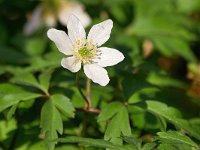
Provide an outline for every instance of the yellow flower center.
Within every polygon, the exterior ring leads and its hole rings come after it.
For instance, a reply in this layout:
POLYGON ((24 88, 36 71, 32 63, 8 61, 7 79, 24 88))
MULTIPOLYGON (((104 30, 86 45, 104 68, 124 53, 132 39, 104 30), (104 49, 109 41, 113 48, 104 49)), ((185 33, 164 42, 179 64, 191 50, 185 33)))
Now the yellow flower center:
POLYGON ((85 64, 89 64, 94 62, 94 58, 98 56, 99 55, 98 51, 99 52, 97 48, 93 43, 92 41, 88 42, 88 41, 85 40, 87 39, 83 39, 81 40, 77 40, 75 44, 73 46, 73 54, 75 57, 77 62, 80 61, 85 64))
POLYGON ((81 47, 83 48, 79 49, 78 53, 82 56, 80 57, 87 58, 88 56, 88 58, 92 57, 92 55, 90 51, 91 50, 89 50, 85 47, 81 47))

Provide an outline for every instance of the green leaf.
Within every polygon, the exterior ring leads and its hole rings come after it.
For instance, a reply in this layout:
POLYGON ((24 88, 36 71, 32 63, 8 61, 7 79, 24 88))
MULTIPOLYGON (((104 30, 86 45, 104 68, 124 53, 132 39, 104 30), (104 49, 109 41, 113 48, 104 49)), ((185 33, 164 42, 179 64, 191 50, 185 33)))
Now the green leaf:
POLYGON ((146 122, 145 115, 146 117, 145 112, 145 111, 139 107, 133 105, 129 105, 128 107, 130 115, 130 120, 131 118, 132 123, 134 126, 135 127, 142 130, 144 127, 145 129, 146 122))
POLYGON ((13 136, 14 134, 15 133, 11 133, 12 131, 17 129, 17 123, 15 119, 13 118, 9 120, 5 120, 1 119, 0 122, 0 141, 3 141, 9 138, 9 136, 13 136), (11 134, 7 134, 10 132, 11 134))
POLYGON ((41 121, 40 123, 41 131, 44 135, 45 134, 46 145, 48 150, 53 150, 57 142, 52 142, 52 140, 54 140, 58 138, 57 130, 61 135, 63 132, 63 126, 61 117, 59 112, 51 100, 48 100, 44 105, 42 108, 41 115, 41 121))
POLYGON ((156 86, 149 83, 145 80, 143 79, 146 79, 147 75, 147 71, 145 70, 146 71, 141 71, 137 74, 134 74, 134 78, 132 77, 130 73, 127 73, 125 77, 125 80, 123 80, 123 92, 125 99, 129 99, 133 94, 133 93, 138 92, 138 91, 148 87, 149 88, 155 88, 156 86))
POLYGON ((23 64, 28 62, 28 57, 24 54, 21 52, 16 50, 9 47, 0 45, 0 58, 1 62, 4 62, 14 64, 23 64))
POLYGON ((32 57, 31 61, 31 65, 30 66, 26 68, 27 73, 28 72, 43 71, 47 69, 54 69, 58 67, 60 67, 60 60, 61 60, 63 55, 62 54, 57 52, 57 48, 56 51, 53 51, 46 54, 45 57, 32 57))
POLYGON ((95 147, 98 148, 107 148, 115 150, 126 150, 128 149, 120 145, 116 144, 114 144, 110 142, 100 139, 84 138, 72 136, 69 136, 65 138, 60 138, 56 141, 63 143, 78 143, 82 145, 95 147))
POLYGON ((136 150, 140 150, 141 149, 142 141, 143 140, 131 137, 126 136, 122 136, 123 140, 128 143, 132 145, 132 147, 133 145, 136 150))
POLYGON ((180 111, 172 107, 168 107, 166 104, 161 102, 148 100, 147 102, 146 100, 147 108, 149 111, 159 115, 159 116, 163 116, 165 118, 169 118, 169 120, 173 120, 175 118, 180 118, 181 116, 181 115, 180 111))
POLYGON ((125 22, 126 18, 126 13, 125 15, 124 11, 122 7, 124 3, 118 4, 114 3, 116 4, 113 3, 112 7, 110 7, 110 12, 111 12, 113 16, 115 16, 116 19, 120 22, 125 22))
POLYGON ((42 91, 47 95, 49 95, 48 92, 51 76, 52 71, 48 71, 50 70, 46 71, 45 71, 40 74, 38 78, 39 78, 39 82, 32 73, 28 72, 26 73, 22 73, 13 77, 11 81, 14 83, 25 85, 31 86, 41 90, 42 91))
POLYGON ((198 127, 194 126, 188 122, 188 121, 181 118, 180 113, 178 110, 172 107, 169 107, 165 104, 160 102, 152 101, 146 101, 147 106, 147 110, 154 114, 162 117, 176 126, 186 131, 191 135, 200 140, 200 134, 199 130, 194 129, 198 127))
POLYGON ((32 86, 38 88, 40 87, 40 85, 36 78, 35 78, 33 74, 29 73, 25 73, 27 74, 21 74, 14 77, 13 77, 11 81, 14 83, 25 85, 32 86))
POLYGON ((160 91, 160 89, 153 87, 146 87, 148 88, 144 88, 140 90, 139 91, 134 93, 128 100, 128 101, 130 104, 139 102, 143 101, 147 99, 150 99, 155 97, 156 93, 160 91))
POLYGON ((197 125, 195 125, 186 120, 177 118, 175 123, 174 123, 177 127, 181 128, 187 132, 189 132, 187 133, 194 137, 198 139, 199 141, 200 139, 200 133, 199 126, 197 125))
POLYGON ((35 93, 34 93, 30 91, 26 91, 28 90, 22 88, 22 87, 11 84, 0 84, 0 112, 5 109, 20 102, 20 101, 24 101, 34 99, 39 97, 43 95, 35 93))
POLYGON ((189 0, 177 0, 177 2, 178 10, 185 13, 190 13, 194 12, 194 11, 199 9, 200 3, 200 1, 198 0, 191 0, 193 1, 189 0))
POLYGON ((160 120, 160 124, 161 128, 160 126, 161 131, 166 131, 167 127, 167 123, 165 119, 163 117, 159 116, 158 117, 159 122, 160 120))
POLYGON ((112 119, 109 123, 105 133, 104 138, 106 140, 108 140, 114 143, 122 144, 122 142, 121 135, 126 136, 131 136, 131 131, 129 119, 127 108, 124 105, 119 111, 112 119))
POLYGON ((197 144, 188 137, 184 135, 179 132, 175 131, 170 131, 166 132, 158 132, 157 135, 159 136, 159 140, 163 141, 162 142, 174 145, 178 144, 179 145, 187 145, 197 148, 199 148, 197 144))
POLYGON ((72 104, 69 99, 70 98, 65 97, 67 96, 57 94, 56 95, 52 95, 51 98, 52 101, 58 110, 60 110, 65 116, 70 117, 74 117, 74 112, 75 110, 72 104))
POLYGON ((105 100, 103 101, 110 100, 112 97, 112 90, 114 90, 110 87, 109 87, 93 86, 92 89, 91 98, 92 96, 92 107, 98 107, 98 106, 102 99, 105 100))
POLYGON ((179 89, 184 89, 188 88, 188 85, 187 84, 176 79, 174 79, 170 77, 168 77, 170 76, 166 74, 162 74, 155 72, 151 72, 148 74, 147 81, 150 83, 154 85, 156 85, 164 87, 168 86, 172 87, 181 88, 179 89))
POLYGON ((120 111, 120 109, 124 106, 119 102, 113 102, 111 103, 104 108, 103 109, 101 113, 99 114, 98 118, 98 122, 106 121, 107 120, 112 117, 118 112, 120 111))
POLYGON ((30 55, 31 56, 36 56, 40 55, 44 52, 46 44, 46 41, 45 43, 44 38, 36 37, 37 38, 32 38, 27 40, 25 44, 25 49, 26 53, 30 55))
POLYGON ((128 112, 127 107, 124 106, 117 115, 119 118, 118 122, 119 120, 123 123, 120 123, 120 128, 123 136, 131 136, 131 129, 129 120, 129 116, 128 112))
POLYGON ((11 106, 11 108, 8 108, 10 109, 6 112, 6 116, 7 120, 10 120, 14 114, 18 106, 18 102, 17 104, 11 106))
POLYGON ((172 145, 164 143, 165 144, 161 144, 158 146, 158 150, 177 150, 177 148, 172 145))
POLYGON ((142 150, 150 150, 154 149, 157 145, 157 144, 153 142, 151 143, 146 143, 142 148, 142 150))
MULTIPOLYGON (((186 59, 186 60, 195 62, 196 60, 196 59, 192 51, 189 46, 186 42, 187 41, 184 41, 178 38, 166 37, 159 37, 156 39, 154 39, 155 44, 158 46, 158 50, 160 50, 160 52, 164 54, 164 55, 169 51, 173 54, 181 56, 186 59)), ((166 55, 166 56, 170 56, 168 55, 166 55)))
POLYGON ((122 145, 123 142, 121 137, 121 133, 120 124, 118 124, 122 122, 119 122, 119 119, 117 115, 116 116, 115 115, 109 123, 105 132, 104 139, 113 143, 122 145))
POLYGON ((48 93, 50 82, 50 81, 52 74, 52 70, 48 70, 43 72, 39 75, 39 79, 40 87, 39 85, 40 89, 41 89, 46 93, 48 93))

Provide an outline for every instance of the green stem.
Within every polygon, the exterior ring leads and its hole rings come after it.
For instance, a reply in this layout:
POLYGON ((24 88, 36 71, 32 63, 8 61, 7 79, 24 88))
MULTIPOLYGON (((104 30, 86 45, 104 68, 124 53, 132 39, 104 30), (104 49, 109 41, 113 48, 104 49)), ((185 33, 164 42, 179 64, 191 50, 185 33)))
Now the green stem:
POLYGON ((77 72, 76 77, 76 84, 79 91, 79 92, 85 101, 86 103, 86 107, 85 105, 86 110, 89 110, 90 109, 90 105, 91 105, 89 100, 87 98, 83 93, 80 86, 79 79, 79 72, 77 72))
POLYGON ((88 77, 87 79, 86 84, 86 97, 88 101, 88 107, 91 108, 92 106, 91 93, 91 81, 88 77))
POLYGON ((82 96, 86 103, 85 104, 84 110, 88 112, 94 113, 98 113, 96 114, 100 113, 101 110, 93 108, 92 107, 91 91, 91 81, 88 77, 86 83, 86 97, 84 94, 81 89, 79 82, 79 74, 77 71, 76 77, 76 81, 77 87, 81 95, 82 96))

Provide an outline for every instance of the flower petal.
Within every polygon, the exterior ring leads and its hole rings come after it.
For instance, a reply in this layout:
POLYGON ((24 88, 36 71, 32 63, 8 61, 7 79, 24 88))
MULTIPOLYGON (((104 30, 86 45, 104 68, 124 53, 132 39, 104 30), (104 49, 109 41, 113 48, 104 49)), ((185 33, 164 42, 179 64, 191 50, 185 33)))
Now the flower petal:
POLYGON ((123 61, 124 57, 124 56, 121 52, 117 50, 112 48, 102 47, 97 49, 101 51, 101 53, 100 57, 101 58, 97 59, 97 64, 102 67, 111 66, 115 65, 122 61, 123 61))
POLYGON ((99 66, 96 64, 86 64, 88 65, 84 65, 84 72, 88 78, 89 78, 94 82, 100 84, 101 86, 105 86, 109 83, 110 79, 109 79, 107 71, 103 68, 99 66))
POLYGON ((111 19, 109 19, 93 26, 90 30, 87 38, 88 41, 93 41, 94 44, 98 46, 100 46, 106 42, 110 37, 112 26, 113 28, 113 23, 111 19))
POLYGON ((75 57, 71 56, 73 57, 63 58, 61 61, 61 66, 71 71, 72 72, 78 72, 81 68, 81 62, 80 61, 76 62, 75 57))
POLYGON ((71 42, 69 38, 65 32, 61 30, 57 30, 57 29, 52 28, 48 30, 47 35, 49 38, 50 39, 54 42, 55 42, 56 45, 60 52, 61 52, 67 55, 72 55, 72 46, 71 42))
POLYGON ((70 15, 68 20, 67 23, 68 33, 69 37, 72 42, 73 45, 77 40, 81 40, 86 38, 86 35, 85 30, 79 19, 75 16, 74 15, 70 15))
POLYGON ((80 3, 72 1, 69 2, 66 3, 68 4, 63 4, 63 6, 61 10, 59 11, 58 16, 59 20, 63 25, 67 25, 67 22, 70 15, 72 14, 76 16, 78 16, 78 18, 82 24, 84 28, 90 24, 91 20, 89 16, 84 10, 84 6, 80 3))
POLYGON ((23 30, 24 35, 28 36, 35 32, 38 28, 42 26, 43 22, 42 21, 42 7, 40 6, 38 6, 33 12, 32 14, 26 23, 23 30))

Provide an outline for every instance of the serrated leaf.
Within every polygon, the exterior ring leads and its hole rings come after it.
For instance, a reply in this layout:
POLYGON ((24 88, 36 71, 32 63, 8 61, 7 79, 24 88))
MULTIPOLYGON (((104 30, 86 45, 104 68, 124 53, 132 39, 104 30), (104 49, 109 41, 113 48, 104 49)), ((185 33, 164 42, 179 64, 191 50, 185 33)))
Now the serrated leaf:
POLYGON ((49 70, 47 71, 42 72, 39 76, 39 79, 40 87, 42 90, 43 91, 48 94, 49 84, 50 86, 50 81, 52 73, 53 72, 49 70))
POLYGON ((58 94, 54 95, 52 95, 51 98, 52 101, 59 111, 60 110, 65 116, 70 117, 74 117, 74 112, 75 110, 72 104, 69 99, 69 98, 66 97, 66 96, 58 94))
POLYGON ((163 117, 159 116, 158 115, 158 119, 160 123, 161 128, 160 126, 161 131, 166 131, 167 127, 167 125, 166 121, 163 117))
POLYGON ((63 126, 61 117, 59 112, 51 100, 48 100, 44 105, 42 108, 41 115, 41 121, 40 123, 41 131, 44 135, 45 134, 46 145, 48 150, 53 150, 55 146, 56 142, 52 142, 52 140, 54 140, 58 138, 58 136, 57 132, 59 132, 61 135, 63 132, 63 126))
POLYGON ((104 108, 98 117, 98 122, 106 121, 107 120, 112 117, 118 112, 120 111, 120 109, 124 106, 119 102, 114 102, 112 103, 111 103, 104 108))
POLYGON ((50 71, 46 71, 39 75, 39 81, 36 79, 34 75, 29 72, 28 72, 24 74, 17 75, 14 77, 13 77, 11 81, 18 84, 31 86, 41 90, 42 91, 47 95, 48 95, 48 91, 50 79, 51 77, 51 73, 50 71))
POLYGON ((38 88, 40 86, 37 80, 33 75, 34 74, 28 73, 24 74, 21 74, 16 76, 11 79, 12 82, 14 83, 26 85, 31 86, 38 88))
POLYGON ((109 123, 105 133, 104 138, 106 140, 108 140, 114 143, 122 144, 122 142, 121 135, 126 136, 131 136, 131 131, 129 119, 127 108, 124 105, 119 111, 112 119, 109 123))
POLYGON ((200 140, 200 134, 199 130, 196 130, 194 125, 193 127, 188 121, 181 118, 180 113, 178 110, 172 107, 169 107, 165 104, 160 102, 152 101, 146 101, 147 106, 147 110, 151 112, 156 115, 161 116, 176 126, 186 131, 191 135, 200 140))
POLYGON ((11 84, 0 84, 0 112, 5 109, 9 107, 18 103, 19 103, 19 101, 31 100, 32 99, 37 98, 41 96, 41 94, 34 93, 30 91, 26 91, 28 90, 22 88, 22 87, 11 84))
POLYGON ((115 115, 109 123, 105 132, 104 139, 113 143, 122 145, 121 131, 119 123, 118 117, 116 114, 116 117, 115 115))
POLYGON ((18 106, 18 102, 17 104, 11 106, 11 108, 8 108, 10 109, 6 112, 6 116, 7 120, 10 120, 15 112, 18 106))
POLYGON ((121 124, 120 128, 123 136, 131 136, 131 129, 129 120, 129 116, 128 112, 127 107, 124 106, 117 115, 118 115, 119 119, 118 122, 119 120, 123 123, 119 123, 121 124))
POLYGON ((163 143, 165 144, 161 144, 158 146, 158 150, 177 150, 177 148, 172 145, 168 144, 163 143))
POLYGON ((60 138, 56 141, 63 143, 78 143, 82 145, 94 147, 99 148, 107 148, 115 150, 128 150, 128 149, 118 144, 114 144, 110 142, 100 139, 84 138, 72 136, 69 136, 65 138, 60 138))
POLYGON ((197 144, 188 137, 184 135, 179 132, 175 131, 169 131, 167 132, 159 132, 156 134, 160 137, 159 138, 162 142, 174 145, 178 144, 179 145, 187 145, 197 148, 199 148, 197 144))
POLYGON ((175 108, 171 107, 169 107, 164 103, 156 101, 152 101, 148 100, 147 102, 146 100, 147 108, 148 110, 157 114, 160 116, 166 117, 169 116, 167 117, 180 118, 181 116, 181 115, 180 111, 175 108))
POLYGON ((137 150, 140 150, 141 149, 142 141, 143 140, 131 137, 126 136, 122 136, 123 140, 127 143, 131 144, 133 146, 135 146, 133 147, 137 150))
POLYGON ((146 143, 142 148, 142 150, 150 150, 154 149, 157 145, 157 144, 153 142, 151 143, 146 143))
POLYGON ((200 139, 200 132, 198 124, 197 126, 192 124, 188 121, 180 118, 177 118, 175 123, 174 123, 177 127, 181 128, 186 131, 189 132, 187 133, 194 137, 198 139, 199 141, 200 139))

